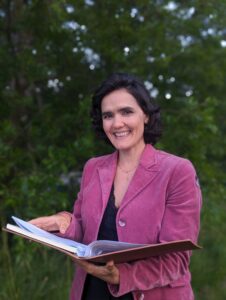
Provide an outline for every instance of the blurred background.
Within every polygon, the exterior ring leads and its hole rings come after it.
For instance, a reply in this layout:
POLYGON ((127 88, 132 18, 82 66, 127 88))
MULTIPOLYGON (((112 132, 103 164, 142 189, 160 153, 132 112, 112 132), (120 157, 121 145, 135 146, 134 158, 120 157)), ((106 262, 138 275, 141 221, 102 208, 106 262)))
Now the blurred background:
MULTIPOLYGON (((91 93, 113 71, 123 71, 135 74, 143 80, 151 95, 161 107, 164 127, 164 135, 157 148, 191 159, 198 173, 203 193, 202 225, 199 243, 205 249, 194 253, 191 261, 192 281, 197 300, 226 300, 226 224, 225 220, 226 198, 226 141, 225 137, 226 125, 226 0, 198 0, 182 1, 144 0, 135 1, 93 0, 47 1, 37 0, 1 0, 0 5, 0 203, 1 227, 10 221, 10 216, 15 215, 24 219, 51 214, 61 210, 71 210, 77 193, 82 169, 85 161, 92 156, 100 155, 113 150, 95 138, 92 131, 89 114, 91 93)), ((0 253, 0 300, 49 299, 61 300, 67 299, 72 278, 73 268, 71 261, 62 254, 5 234, 1 232, 0 253)))

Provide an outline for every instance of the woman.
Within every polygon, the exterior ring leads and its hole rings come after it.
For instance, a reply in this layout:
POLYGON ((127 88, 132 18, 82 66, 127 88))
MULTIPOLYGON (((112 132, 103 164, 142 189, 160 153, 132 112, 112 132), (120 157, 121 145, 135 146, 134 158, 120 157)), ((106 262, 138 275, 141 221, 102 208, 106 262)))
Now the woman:
MULTIPOLYGON (((92 119, 95 130, 112 144, 116 150, 113 154, 91 159, 86 163, 83 173, 80 191, 74 205, 74 213, 62 212, 55 215, 31 220, 32 223, 46 230, 59 230, 64 236, 87 244, 97 239, 108 239, 134 243, 151 244, 183 239, 190 239, 196 243, 199 230, 199 221, 201 202, 201 194, 194 168, 188 160, 157 150, 153 146, 161 135, 159 109, 152 103, 148 93, 143 84, 136 78, 128 74, 116 73, 109 77, 96 91, 93 97, 92 108, 92 119)), ((102 267, 86 262, 75 262, 78 264, 71 292, 71 300, 134 299, 161 300, 190 300, 194 299, 190 281, 189 263, 191 251, 184 251, 117 265, 112 260, 102 267)))

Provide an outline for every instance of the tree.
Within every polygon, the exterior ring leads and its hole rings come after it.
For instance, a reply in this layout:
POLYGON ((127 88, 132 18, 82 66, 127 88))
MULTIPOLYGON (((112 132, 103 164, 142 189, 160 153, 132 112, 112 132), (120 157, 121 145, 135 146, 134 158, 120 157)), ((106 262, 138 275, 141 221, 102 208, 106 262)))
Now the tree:
MULTIPOLYGON (((90 97, 93 90, 109 73, 116 71, 124 71, 136 74, 143 79, 151 94, 162 107, 164 128, 164 137, 158 146, 179 155, 186 156, 192 160, 198 172, 204 195, 201 238, 200 242, 206 250, 194 256, 192 267, 197 299, 224 299, 225 291, 221 288, 225 283, 225 273, 222 266, 226 256, 222 234, 216 229, 220 226, 224 232, 223 214, 225 207, 225 141, 223 137, 226 129, 224 119, 226 108, 224 97, 226 87, 224 82, 226 70, 225 56, 226 46, 225 15, 226 1, 181 1, 141 0, 138 5, 132 2, 79 0, 75 1, 40 1, 4 0, 0 6, 0 71, 0 99, 1 103, 0 116, 0 209, 3 223, 13 214, 29 218, 42 214, 52 213, 61 209, 71 209, 78 186, 78 181, 84 162, 91 156, 111 151, 102 143, 97 143, 91 129, 89 114, 90 97), (218 270, 218 274, 213 277, 214 270, 218 270), (206 272, 202 273, 204 265, 206 272)), ((20 258, 25 247, 21 241, 13 241, 13 251, 17 251, 20 258)), ((12 242, 4 240, 5 257, 11 253, 7 249, 12 242)), ((29 262, 32 266, 32 256, 28 249, 29 262)), ((16 261, 11 266, 15 272, 16 261)), ((5 270, 11 265, 5 262, 5 270)), ((17 299, 25 298, 18 293, 17 299)), ((41 297, 42 289, 36 298, 41 297)), ((12 284, 16 287, 16 280, 12 284)))

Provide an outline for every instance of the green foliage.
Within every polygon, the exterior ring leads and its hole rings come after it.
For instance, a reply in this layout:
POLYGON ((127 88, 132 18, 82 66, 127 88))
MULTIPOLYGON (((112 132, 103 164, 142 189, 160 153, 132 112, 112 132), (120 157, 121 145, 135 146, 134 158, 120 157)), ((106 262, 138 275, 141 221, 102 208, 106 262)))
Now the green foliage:
MULTIPOLYGON (((90 98, 93 90, 112 71, 125 71, 136 74, 146 82, 151 94, 162 107, 164 135, 158 147, 191 159, 197 169, 203 192, 203 204, 200 243, 205 249, 193 255, 191 264, 194 288, 198 299, 213 300, 225 299, 225 291, 226 273, 224 269, 226 254, 224 213, 225 209, 225 174, 226 160, 225 155, 226 143, 224 137, 226 126, 225 120, 226 108, 224 97, 226 90, 225 82, 226 68, 225 52, 226 0, 205 0, 179 1, 140 0, 138 5, 130 1, 121 2, 109 0, 105 1, 38 1, 3 0, 0 5, 0 198, 1 224, 5 224, 13 214, 26 218, 32 218, 39 215, 53 213, 60 210, 71 209, 78 190, 80 173, 86 160, 90 157, 112 151, 102 142, 98 142, 92 133, 89 115, 90 98)), ((71 262, 55 253, 2 234, 0 279, 2 284, 0 299, 66 299, 68 293, 72 269, 71 262)))
POLYGON ((72 264, 69 258, 65 258, 65 256, 55 252, 33 244, 27 241, 16 238, 16 243, 12 245, 12 240, 7 241, 6 233, 4 234, 0 261, 2 268, 0 275, 1 282, 4 282, 4 288, 1 288, 0 293, 0 299, 4 300, 9 299, 15 300, 28 298, 36 300, 41 299, 52 299, 53 294, 55 299, 59 300, 64 299, 68 299, 72 275, 72 264))

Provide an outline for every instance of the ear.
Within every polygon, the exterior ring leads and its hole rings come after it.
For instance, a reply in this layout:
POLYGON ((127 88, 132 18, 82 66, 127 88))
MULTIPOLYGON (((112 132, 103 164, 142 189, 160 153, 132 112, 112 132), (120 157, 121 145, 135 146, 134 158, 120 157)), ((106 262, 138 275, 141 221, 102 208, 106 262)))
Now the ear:
POLYGON ((144 124, 147 124, 149 120, 149 116, 145 115, 144 124))

